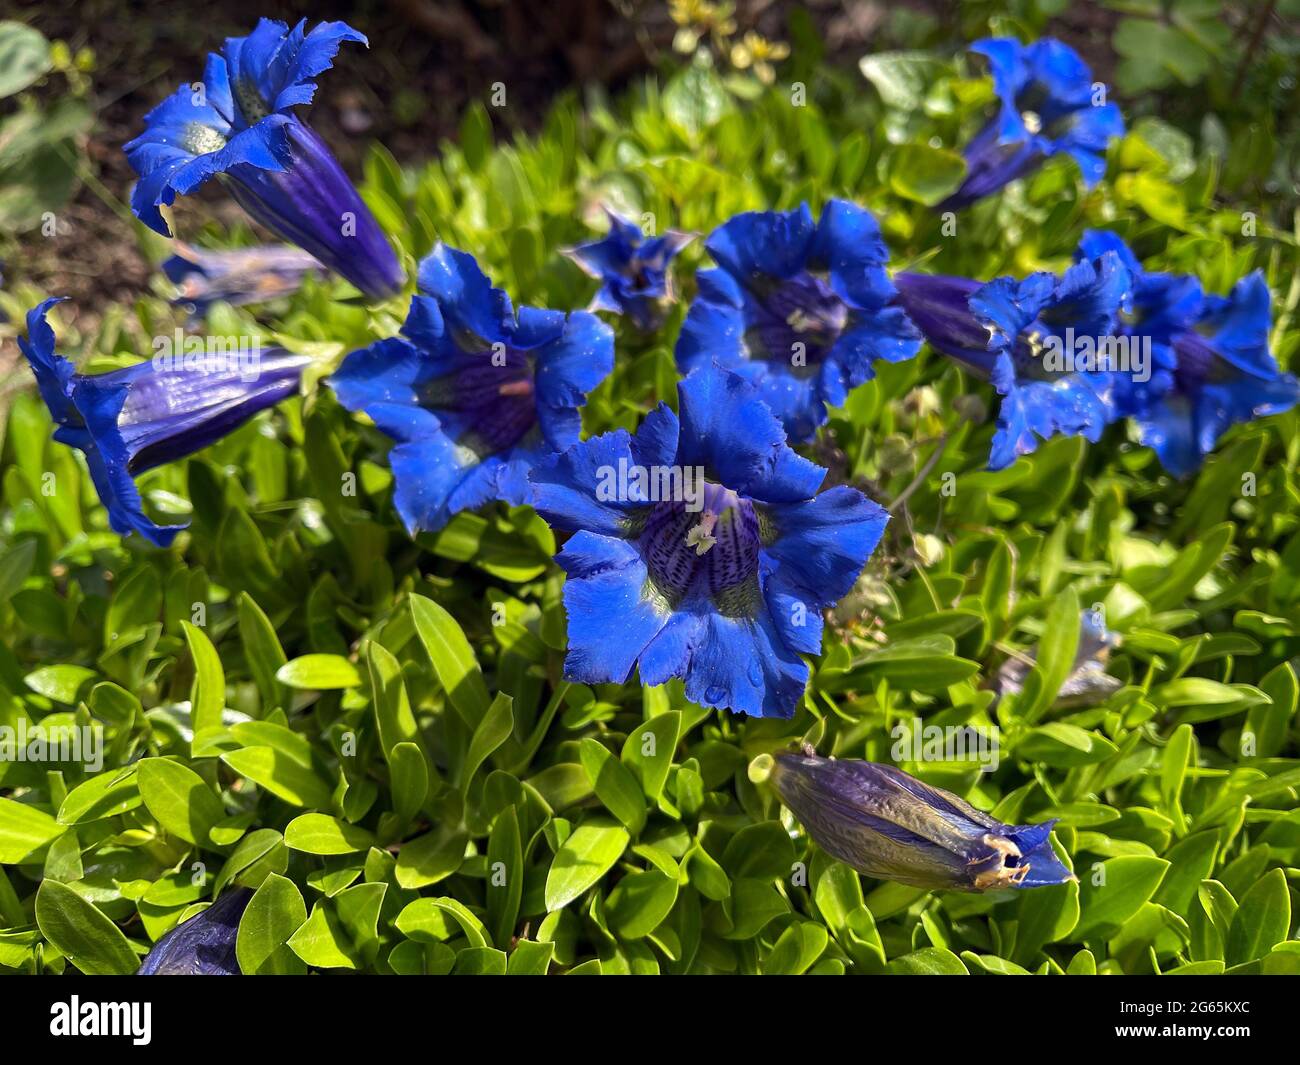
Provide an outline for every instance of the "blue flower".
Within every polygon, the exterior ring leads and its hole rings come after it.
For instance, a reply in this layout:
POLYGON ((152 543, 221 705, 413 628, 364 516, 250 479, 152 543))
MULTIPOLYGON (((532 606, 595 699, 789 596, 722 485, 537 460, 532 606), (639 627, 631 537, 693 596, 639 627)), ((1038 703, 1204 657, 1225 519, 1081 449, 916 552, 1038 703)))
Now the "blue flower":
POLYGON ((1056 819, 1033 825, 1009 825, 999 822, 950 792, 925 784, 892 766, 864 761, 818 757, 809 749, 805 754, 777 753, 769 777, 780 797, 823 851, 865 875, 922 888, 973 891, 1047 886, 1077 879, 1056 855, 1049 838, 1056 819))
POLYGON ((874 361, 900 362, 917 354, 920 338, 899 306, 886 267, 888 253, 875 221, 867 210, 842 200, 830 200, 816 224, 807 205, 788 212, 755 212, 738 215, 712 232, 705 246, 719 267, 699 272, 699 295, 687 314, 676 348, 677 364, 683 373, 716 363, 753 382, 794 441, 807 441, 827 419, 827 407, 843 404, 849 390, 874 377, 874 361))
POLYGON ((972 44, 971 50, 988 57, 1000 111, 966 147, 967 176, 961 187, 940 208, 955 209, 979 200, 1038 167, 1047 158, 1064 152, 1075 159, 1088 188, 1097 183, 1105 174, 1105 154, 1109 140, 1124 134, 1124 121, 1117 105, 1105 102, 1105 87, 1094 84, 1090 69, 1072 49, 1056 39, 1045 38, 1026 46, 1011 38, 988 38, 972 44))
POLYGON ((613 370, 613 331, 592 314, 521 307, 516 314, 506 293, 493 287, 472 256, 440 243, 420 265, 419 287, 400 338, 385 339, 349 355, 328 382, 348 410, 364 412, 398 444, 389 455, 396 482, 395 505, 409 532, 440 530, 454 514, 498 499, 518 506, 529 501, 527 472, 544 458, 579 441, 581 408, 588 394, 613 370))
POLYGON ((1239 281, 1227 297, 1206 295, 1195 277, 1145 271, 1122 239, 1109 231, 1087 231, 1076 254, 1087 257, 1108 253, 1120 256, 1134 277, 1131 311, 1123 316, 1118 330, 1125 335, 1149 346, 1152 371, 1148 376, 1121 375, 1115 391, 1119 411, 1136 419, 1142 444, 1153 447, 1165 468, 1180 478, 1196 471, 1230 425, 1288 411, 1300 401, 1300 384, 1293 375, 1281 372, 1268 347, 1271 293, 1258 270, 1239 281))
POLYGON ((1002 397, 989 458, 989 469, 1002 469, 1037 448, 1039 441, 1059 434, 1082 435, 1093 443, 1118 415, 1112 398, 1117 376, 1101 356, 1110 349, 1119 318, 1130 292, 1131 275, 1119 256, 1109 251, 1094 260, 1081 260, 1059 277, 1043 271, 1022 280, 1002 277, 986 284, 963 278, 901 273, 894 278, 904 308, 932 346, 990 380, 1002 397))
POLYGON ((620 429, 577 445, 533 470, 534 506, 554 527, 573 533, 556 559, 569 576, 563 593, 569 625, 565 677, 583 683, 623 682, 637 665, 643 685, 659 685, 674 677, 683 678, 688 699, 757 716, 792 717, 803 693, 809 669, 800 656, 820 653, 823 610, 848 593, 888 522, 885 512, 855 489, 842 485, 817 494, 827 471, 789 449, 783 430, 752 384, 715 366, 691 373, 679 386, 680 417, 664 404, 651 412, 633 437, 620 429))
POLYGON ((601 310, 629 316, 640 330, 651 331, 661 322, 664 306, 675 298, 668 268, 670 262, 693 238, 692 234, 669 230, 663 236, 646 239, 638 226, 606 207, 610 230, 603 239, 578 246, 566 252, 586 273, 602 282, 589 307, 591 311, 601 310))
POLYGON ((285 240, 295 243, 374 300, 396 295, 404 283, 402 270, 390 244, 328 147, 292 110, 313 99, 316 77, 329 68, 342 41, 366 42, 366 38, 342 22, 323 22, 305 34, 305 20, 290 31, 282 22, 262 19, 248 37, 227 39, 222 54, 210 53, 202 85, 184 86, 147 115, 145 132, 124 146, 139 179, 132 194, 132 209, 140 220, 162 235, 171 235, 158 207, 172 204, 177 195, 188 195, 213 176, 221 177, 236 200, 257 221, 285 240))
POLYGON ((151 949, 137 971, 137 975, 242 975, 235 952, 239 922, 253 894, 249 888, 236 888, 223 895, 198 914, 164 934, 151 949))
POLYGON ((235 305, 258 303, 292 294, 300 287, 306 275, 320 272, 320 265, 315 258, 295 247, 283 245, 267 245, 229 250, 205 250, 178 243, 177 252, 162 264, 163 273, 180 289, 175 302, 189 307, 192 319, 202 319, 212 304, 220 301, 235 305))
POLYGON ((306 359, 275 349, 226 352, 212 356, 177 353, 93 376, 75 373, 72 363, 55 352, 55 336, 45 317, 57 299, 49 299, 27 313, 28 336, 17 341, 35 375, 43 399, 57 427, 54 439, 82 451, 99 497, 107 509, 112 529, 124 535, 134 531, 158 546, 168 546, 183 526, 158 526, 145 516, 133 476, 187 456, 217 441, 257 414, 297 392, 306 359))

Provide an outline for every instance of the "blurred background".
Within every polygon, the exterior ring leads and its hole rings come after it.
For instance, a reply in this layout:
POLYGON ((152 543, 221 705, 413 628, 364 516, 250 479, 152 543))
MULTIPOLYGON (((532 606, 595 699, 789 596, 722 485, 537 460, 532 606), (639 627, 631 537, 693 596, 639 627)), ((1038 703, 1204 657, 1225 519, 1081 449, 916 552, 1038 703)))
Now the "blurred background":
MULTIPOLYGON (((1245 167, 1245 194, 1295 202, 1297 83, 1300 0, 1220 3, 1215 0, 1116 0, 1073 4, 1063 0, 975 0, 958 4, 923 0, 807 0, 802 5, 765 0, 545 0, 361 0, 355 3, 261 0, 224 0, 220 3, 94 0, 59 5, 43 0, 2 0, 0 42, 0 258, 6 278, 72 297, 75 316, 91 315, 111 300, 130 300, 150 283, 158 248, 142 240, 126 206, 133 177, 120 146, 141 129, 143 115, 181 82, 201 77, 204 56, 227 36, 246 34, 258 17, 345 19, 370 37, 370 50, 346 46, 312 106, 312 120, 354 176, 368 145, 378 139, 406 166, 435 155, 444 138, 455 138, 466 104, 489 99, 494 82, 506 85, 507 105, 488 109, 498 138, 537 127, 557 94, 616 91, 650 72, 668 73, 698 49, 711 49, 720 68, 770 81, 782 78, 809 47, 821 63, 853 69, 864 53, 899 48, 958 50, 962 43, 991 32, 1051 33, 1075 47, 1114 89, 1130 118, 1152 113, 1231 157, 1254 150, 1270 167, 1245 167), (1228 131, 1246 130, 1245 143, 1228 145, 1228 131)), ((232 203, 212 190, 185 207, 234 223, 240 216, 232 203)))

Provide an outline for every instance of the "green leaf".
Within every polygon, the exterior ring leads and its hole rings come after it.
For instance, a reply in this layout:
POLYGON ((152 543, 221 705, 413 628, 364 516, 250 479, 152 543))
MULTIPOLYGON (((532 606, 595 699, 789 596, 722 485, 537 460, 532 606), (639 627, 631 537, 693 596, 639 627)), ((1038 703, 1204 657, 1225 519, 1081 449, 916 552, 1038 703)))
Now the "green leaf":
POLYGON ((475 775, 491 753, 497 749, 513 732, 513 698, 500 692, 493 700, 474 732, 465 761, 461 768, 461 793, 467 793, 475 775))
POLYGON ((293 933, 287 941, 288 948, 306 965, 321 968, 333 968, 351 970, 357 969, 352 940, 328 901, 317 902, 310 915, 293 933))
POLYGON ((77 665, 55 665, 40 668, 30 673, 24 678, 26 683, 33 691, 57 702, 72 706, 79 701, 82 688, 99 678, 95 671, 77 665))
POLYGON ((190 623, 182 621, 182 625, 194 664, 195 676, 191 694, 191 717, 194 737, 197 742, 201 733, 207 730, 220 729, 222 722, 222 713, 225 707, 225 685, 223 668, 219 657, 211 642, 203 631, 190 623))
POLYGON ((1231 966, 1264 957, 1276 945, 1286 940, 1290 928, 1291 912, 1290 897, 1285 872, 1278 867, 1268 872, 1249 889, 1241 899, 1237 910, 1231 920, 1226 943, 1226 965, 1231 966))
POLYGON ((636 776, 599 741, 589 737, 583 739, 581 745, 581 761, 597 796, 610 812, 614 814, 635 837, 645 824, 646 810, 641 785, 636 776))
POLYGON ((278 672, 288 661, 275 630, 266 614, 249 594, 245 592, 237 596, 237 611, 240 636, 245 655, 262 701, 262 717, 284 703, 284 693, 277 679, 278 672))
POLYGON ((108 917, 69 886, 49 879, 42 881, 36 895, 35 912, 37 924, 46 940, 62 952, 76 968, 87 975, 129 975, 136 971, 140 962, 123 933, 108 917))
POLYGON ((509 806, 498 814, 489 835, 487 851, 488 864, 487 899, 488 923, 492 931, 493 941, 504 948, 509 946, 514 932, 523 891, 524 871, 518 820, 514 806, 509 806))
POLYGON ((876 88, 884 102, 890 107, 909 112, 918 110, 941 64, 932 54, 918 51, 896 51, 892 52, 877 52, 862 58, 859 63, 860 71, 876 88))
POLYGON ((429 774, 426 756, 416 744, 411 742, 401 742, 394 745, 389 755, 390 790, 392 795, 394 812, 404 822, 412 819, 425 803, 429 789, 429 774))
POLYGON ((891 162, 889 180, 891 189, 898 196, 928 206, 936 206, 959 188, 966 174, 966 163, 962 156, 948 149, 935 147, 922 143, 910 143, 899 147, 891 162))
POLYGON ((361 677, 355 666, 343 656, 334 654, 309 654, 288 661, 277 670, 275 679, 288 687, 300 690, 329 690, 353 688, 361 685, 361 677))
POLYGON ((316 813, 307 813, 294 818, 284 829, 284 843, 289 849, 317 855, 339 855, 369 850, 376 842, 374 836, 363 828, 324 814, 316 813))
POLYGON ((629 873, 620 880, 607 899, 607 906, 612 924, 622 938, 632 940, 648 936, 666 919, 677 899, 679 885, 676 877, 669 877, 656 868, 644 871, 629 873))
POLYGON ((28 87, 50 70, 52 63, 49 43, 39 31, 23 23, 3 20, 0 24, 0 98, 10 96, 28 87))
POLYGON ((597 883, 622 855, 631 839, 625 827, 611 819, 598 816, 584 822, 570 835, 557 852, 549 870, 545 887, 545 904, 548 911, 558 910, 572 902, 597 883))
POLYGON ((888 963, 886 971, 899 975, 970 975, 968 970, 960 957, 945 949, 933 947, 927 947, 896 958, 888 963))
POLYGON ((1073 588, 1065 588, 1054 597, 1048 611, 1045 631, 1039 643, 1036 663, 1025 683, 1025 693, 1018 706, 1020 715, 1026 722, 1034 723, 1051 707, 1074 667, 1080 629, 1080 613, 1078 597, 1073 588))
POLYGON ((204 846, 210 845, 211 828, 227 816, 221 800, 200 776, 181 763, 163 758, 148 758, 140 761, 137 767, 137 781, 140 795, 150 813, 166 831, 188 842, 204 846))
POLYGON ((135 765, 116 771, 106 771, 90 778, 69 792, 60 807, 57 818, 61 825, 75 825, 112 817, 138 807, 142 800, 137 784, 135 765))
POLYGON ((288 941, 307 920, 307 911, 300 891, 291 880, 271 873, 253 895, 240 921, 236 943, 236 956, 243 975, 300 974, 306 972, 301 960, 288 946, 288 941))
POLYGON ((428 654, 435 672, 450 701, 465 722, 475 728, 487 713, 491 701, 480 669, 472 649, 461 628, 447 611, 434 601, 412 594, 410 604, 416 631, 428 654))
POLYGON ((733 107, 725 87, 712 68, 700 62, 695 62, 672 77, 663 93, 663 115, 690 144, 697 143, 702 134, 717 124, 733 107))
POLYGON ((1099 867, 1082 873, 1080 888, 1080 918, 1070 937, 1076 941, 1083 940, 1094 934, 1103 934, 1120 926, 1137 912, 1154 894, 1171 863, 1159 858, 1139 856, 1121 856, 1102 862, 1099 867))
POLYGON ((1032 729, 1025 733, 1015 749, 1017 757, 1042 762, 1050 766, 1069 767, 1089 765, 1105 761, 1117 753, 1116 746, 1100 734, 1063 722, 1050 722, 1049 724, 1032 729))
POLYGON ((44 849, 66 831, 66 827, 58 822, 55 818, 31 805, 0 796, 0 865, 14 865, 41 860, 44 849))
POLYGON ((231 769, 293 805, 316 809, 330 809, 333 805, 333 787, 312 770, 279 750, 266 746, 253 746, 223 753, 221 758, 231 769))
POLYGON ((527 940, 520 940, 515 945, 508 959, 507 975, 530 975, 539 976, 546 975, 556 946, 549 942, 535 942, 527 940))
POLYGON ((622 750, 622 761, 639 781, 644 795, 652 804, 657 803, 666 781, 680 733, 681 711, 673 711, 655 717, 629 734, 622 750))

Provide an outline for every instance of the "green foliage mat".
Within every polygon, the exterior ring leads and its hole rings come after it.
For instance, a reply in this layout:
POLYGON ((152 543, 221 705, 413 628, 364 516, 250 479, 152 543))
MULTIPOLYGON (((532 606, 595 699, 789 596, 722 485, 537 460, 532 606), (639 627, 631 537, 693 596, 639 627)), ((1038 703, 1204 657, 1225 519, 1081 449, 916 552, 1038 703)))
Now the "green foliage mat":
MULTIPOLYGON (((498 972, 999 973, 1300 972, 1300 944, 1289 939, 1300 844, 1296 655, 1300 654, 1300 550, 1295 412, 1233 429, 1197 477, 1178 483, 1117 426, 1097 445, 1057 438, 1005 472, 985 472, 992 393, 928 350, 855 391, 809 454, 895 511, 886 538, 851 597, 836 610, 802 710, 793 722, 747 719, 690 705, 678 684, 586 687, 561 680, 565 625, 553 534, 530 509, 489 508, 412 542, 394 516, 385 439, 314 388, 194 458, 141 478, 152 513, 193 522, 169 552, 110 534, 79 457, 55 442, 41 403, 19 394, 4 425, 0 585, 0 724, 71 737, 102 729, 102 768, 80 761, 0 761, 0 971, 125 973, 166 930, 232 884, 257 888, 237 940, 244 971, 498 972), (1000 763, 903 761, 903 767, 1012 823, 1052 818, 1080 883, 997 895, 936 894, 864 879, 819 852, 746 768, 755 756, 806 741, 823 753, 884 761, 914 723, 999 729, 1000 763), (1053 700, 1074 659, 1080 612, 1097 606, 1122 641, 1106 665, 1119 687, 1093 707, 1053 700), (1023 687, 996 701, 988 688, 1003 662, 1033 660, 1023 687)), ((413 260, 440 238, 473 251, 517 303, 581 307, 594 287, 557 251, 590 235, 597 201, 703 234, 737 211, 853 198, 880 217, 896 265, 983 278, 1066 264, 1084 227, 1120 230, 1150 267, 1196 273, 1216 292, 1258 266, 1275 292, 1273 350, 1285 369, 1298 346, 1295 237, 1250 199, 1271 172, 1272 153, 1213 152, 1182 129, 1140 116, 1111 154, 1109 179, 1088 193, 1064 158, 945 226, 932 209, 962 178, 957 135, 989 107, 990 88, 953 65, 906 52, 874 57, 860 72, 824 70, 805 41, 791 61, 807 92, 730 83, 702 64, 646 84, 621 102, 560 100, 537 137, 494 138, 488 109, 475 105, 436 162, 407 170, 377 147, 366 164, 365 200, 413 260)), ((586 432, 633 427, 655 401, 675 401, 677 307, 663 333, 646 341, 620 325, 618 367, 583 412, 586 432)), ((371 312, 312 282, 273 319, 277 341, 330 367, 351 349, 397 330, 403 301, 371 312)), ((104 369, 172 334, 178 313, 154 296, 106 314, 101 332, 61 345, 104 369)), ((208 322, 211 334, 262 335, 255 318, 223 307, 208 322)), ((676 267, 684 298, 704 254, 696 242, 676 267)))

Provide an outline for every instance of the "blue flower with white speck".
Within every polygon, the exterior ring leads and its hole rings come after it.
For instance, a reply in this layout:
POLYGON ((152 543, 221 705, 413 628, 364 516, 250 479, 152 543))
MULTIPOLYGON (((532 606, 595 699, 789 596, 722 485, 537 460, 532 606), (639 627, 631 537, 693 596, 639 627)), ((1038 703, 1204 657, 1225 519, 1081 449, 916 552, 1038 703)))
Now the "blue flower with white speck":
POLYGON ((676 676, 684 680, 687 697, 700 704, 769 717, 792 717, 804 692, 809 670, 801 656, 821 653, 822 611, 848 593, 878 542, 889 517, 858 490, 842 485, 817 494, 827 471, 789 449, 781 425, 749 382, 715 366, 692 372, 679 386, 679 415, 663 404, 646 416, 635 436, 621 430, 595 437, 538 466, 531 474, 535 507, 555 528, 573 533, 556 559, 569 575, 563 593, 569 625, 565 677, 583 683, 624 682, 635 665, 644 685, 659 685, 676 676))
POLYGON ((248 37, 227 39, 221 54, 210 53, 202 84, 184 86, 145 116, 146 130, 123 147, 139 178, 132 195, 132 209, 140 220, 160 234, 172 235, 158 208, 192 192, 212 177, 219 177, 247 213, 280 237, 299 246, 375 300, 397 294, 404 280, 399 262, 385 235, 326 144, 293 110, 313 99, 316 77, 330 68, 341 42, 366 42, 365 37, 342 22, 323 22, 307 33, 305 19, 291 30, 283 23, 262 18, 248 37))
POLYGON ((1131 274, 1119 256, 1110 251, 1093 260, 1083 259, 1058 276, 1043 271, 1022 280, 1000 278, 985 284, 966 278, 900 273, 894 280, 907 313, 932 346, 990 381, 1001 397, 988 468, 1001 469, 1036 449, 1040 441, 1058 435, 1081 435, 1094 444, 1118 414, 1113 399, 1117 376, 1097 354, 1106 351, 1130 294, 1131 274), (1059 355, 1059 366, 1048 356, 1059 355))
POLYGON ((982 198, 1036 169, 1046 158, 1064 153, 1076 160, 1088 188, 1105 176, 1105 155, 1109 141, 1124 134, 1124 122, 1118 107, 1105 101, 1105 87, 1096 84, 1088 67, 1072 48, 1055 39, 1046 37, 1026 46, 1012 38, 989 38, 974 43, 970 49, 988 58, 1000 112, 979 132, 964 151, 968 173, 961 187, 940 208, 945 210, 961 208, 982 198))
POLYGON ((579 441, 581 408, 588 394, 613 370, 613 331, 592 314, 521 307, 516 314, 506 293, 493 287, 472 256, 440 244, 420 265, 419 286, 400 338, 385 339, 349 355, 328 381, 345 408, 366 413, 397 445, 389 455, 395 479, 395 506, 410 533, 439 530, 457 513, 499 499, 518 506, 529 501, 527 472, 541 460, 579 441))
POLYGON ((35 375, 42 396, 57 427, 54 439, 82 451, 99 497, 107 509, 112 529, 124 535, 134 531, 158 546, 168 546, 183 526, 158 526, 146 516, 132 476, 191 454, 226 436, 256 414, 297 393, 307 358, 277 350, 226 352, 208 359, 178 355, 170 361, 151 360, 93 376, 76 373, 71 362, 56 353, 54 332, 46 319, 49 308, 60 300, 50 298, 27 314, 28 336, 17 341, 35 375))
POLYGON ((736 216, 712 232, 705 246, 719 267, 698 273, 699 292, 686 317, 676 347, 676 361, 683 374, 715 363, 751 381, 795 442, 808 441, 827 419, 827 407, 844 404, 849 391, 873 377, 875 361, 900 362, 916 355, 921 339, 897 303, 887 269, 888 251, 869 211, 843 200, 830 200, 815 223, 807 204, 789 212, 752 212, 736 216))
POLYGON ((1115 393, 1119 411, 1134 418, 1143 444, 1154 449, 1167 470, 1179 477, 1195 472, 1230 425, 1291 410, 1300 400, 1300 384, 1292 374, 1281 372, 1269 349, 1271 295, 1262 274, 1257 271, 1240 280, 1226 298, 1204 293, 1196 277, 1145 271, 1122 239, 1109 231, 1087 231, 1077 254, 1085 258, 1108 253, 1120 256, 1134 277, 1131 310, 1123 316, 1118 329, 1127 337, 1149 343, 1154 369, 1147 380, 1121 375, 1115 393))
POLYGON ((606 207, 610 230, 603 239, 577 246, 566 252, 588 275, 600 281, 601 285, 588 309, 627 315, 643 331, 652 331, 661 323, 665 306, 675 298, 668 267, 672 259, 693 239, 693 235, 671 230, 659 237, 646 237, 638 226, 606 207))

